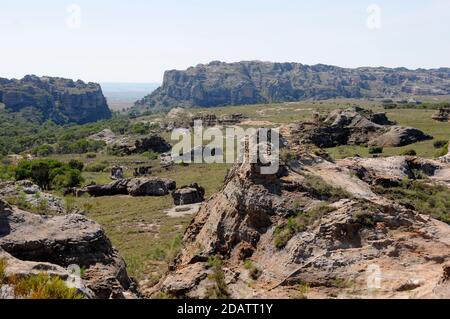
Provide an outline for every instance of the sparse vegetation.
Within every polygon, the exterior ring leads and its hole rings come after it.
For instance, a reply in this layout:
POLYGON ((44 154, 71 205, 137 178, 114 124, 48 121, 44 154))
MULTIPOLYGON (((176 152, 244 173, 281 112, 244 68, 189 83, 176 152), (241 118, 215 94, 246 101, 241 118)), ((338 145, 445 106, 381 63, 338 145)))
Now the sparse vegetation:
POLYGON ((382 148, 384 147, 370 147, 368 151, 370 155, 382 154, 384 149, 382 148))
POLYGON ((6 271, 7 263, 5 259, 0 259, 0 289, 4 284, 11 285, 14 289, 15 298, 36 299, 81 299, 84 297, 76 291, 78 289, 69 288, 63 280, 57 277, 54 277, 44 273, 42 273, 25 277, 13 276, 9 278, 6 275, 6 271))
POLYGON ((228 289, 225 279, 225 275, 223 269, 223 263, 222 259, 218 256, 214 256, 209 258, 208 262, 208 266, 211 268, 212 272, 208 277, 212 283, 212 286, 208 288, 206 294, 205 298, 210 299, 229 299, 230 295, 228 289))
POLYGON ((28 299, 83 299, 83 296, 77 292, 77 289, 67 287, 66 283, 61 279, 44 273, 23 278, 11 278, 8 283, 14 287, 14 292, 17 297, 28 299))
POLYGON ((324 204, 307 212, 300 212, 295 215, 291 217, 285 222, 275 228, 274 233, 274 245, 279 249, 283 249, 295 234, 306 231, 314 222, 322 218, 326 214, 334 210, 333 208, 328 205, 324 204))
POLYGON ((375 188, 376 192, 408 207, 414 207, 419 212, 423 214, 429 215, 443 222, 450 224, 450 189, 443 185, 435 185, 425 180, 413 180, 405 179, 399 187, 386 188, 379 186, 375 188))
POLYGON ((407 150, 401 153, 401 155, 406 156, 416 156, 417 154, 417 152, 413 149, 409 149, 411 150, 407 150))
POLYGON ((440 150, 436 152, 435 157, 439 157, 446 156, 448 154, 449 150, 449 142, 447 142, 440 150))
POLYGON ((352 198, 352 195, 350 194, 342 188, 333 186, 323 180, 321 177, 310 174, 305 176, 305 184, 313 190, 315 194, 312 194, 321 199, 334 202, 344 198, 352 198))

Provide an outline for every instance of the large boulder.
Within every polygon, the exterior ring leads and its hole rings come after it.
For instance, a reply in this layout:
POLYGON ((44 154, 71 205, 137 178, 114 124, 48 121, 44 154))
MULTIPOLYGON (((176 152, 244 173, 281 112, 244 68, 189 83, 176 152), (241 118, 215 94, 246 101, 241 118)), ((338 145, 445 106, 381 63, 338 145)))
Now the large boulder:
POLYGON ((399 147, 404 146, 418 142, 433 139, 430 135, 426 134, 420 130, 415 128, 407 127, 393 126, 385 133, 369 141, 369 146, 388 147, 399 147))
POLYGON ((174 204, 177 206, 194 204, 204 202, 205 189, 197 184, 195 183, 188 186, 184 186, 178 189, 171 194, 174 200, 174 204))
POLYGON ((31 274, 41 271, 47 272, 51 275, 57 275, 63 278, 67 275, 67 267, 74 265, 86 270, 83 279, 85 287, 90 290, 95 298, 120 298, 136 296, 135 284, 127 275, 125 262, 114 248, 101 227, 96 223, 80 215, 71 215, 48 217, 32 214, 15 208, 0 200, 0 249, 14 258, 6 258, 13 261, 8 263, 9 270, 18 273, 31 274))
POLYGON ((147 178, 136 178, 124 179, 105 185, 94 185, 88 186, 81 190, 92 196, 96 197, 121 195, 142 196, 166 196, 172 191, 176 189, 176 182, 172 180, 168 179, 153 177, 147 178))

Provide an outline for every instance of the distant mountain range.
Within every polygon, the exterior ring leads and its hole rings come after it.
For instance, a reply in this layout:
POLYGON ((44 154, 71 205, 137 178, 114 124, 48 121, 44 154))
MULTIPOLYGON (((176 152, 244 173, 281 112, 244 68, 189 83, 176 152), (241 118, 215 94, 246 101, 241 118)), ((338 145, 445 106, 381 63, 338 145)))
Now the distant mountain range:
POLYGON ((86 83, 80 80, 76 81, 68 79, 53 77, 40 77, 33 75, 27 75, 21 80, 0 78, 0 101, 8 111, 26 113, 28 117, 34 120, 42 122, 46 120, 51 120, 58 124, 75 123, 82 124, 92 122, 103 119, 109 119, 112 115, 101 89, 100 85, 95 83, 86 83))
POLYGON ((248 61, 233 63, 215 62, 201 64, 183 71, 172 70, 165 72, 162 86, 134 104, 136 108, 154 111, 168 110, 175 107, 210 107, 266 103, 291 102, 312 99, 320 100, 334 98, 396 98, 418 95, 445 95, 450 94, 450 68, 443 68, 427 70, 423 69, 411 70, 405 68, 365 67, 352 69, 320 64, 312 66, 296 63, 278 63, 254 61, 248 61))

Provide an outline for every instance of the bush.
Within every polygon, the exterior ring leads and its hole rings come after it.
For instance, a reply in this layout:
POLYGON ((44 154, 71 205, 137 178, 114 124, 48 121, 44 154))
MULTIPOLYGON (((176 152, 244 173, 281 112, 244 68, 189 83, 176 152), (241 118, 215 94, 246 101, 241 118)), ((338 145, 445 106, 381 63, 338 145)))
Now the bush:
POLYGON ((73 159, 71 160, 70 160, 68 164, 70 168, 73 168, 71 169, 82 171, 84 167, 84 163, 80 161, 73 159))
POLYGON ((159 154, 155 152, 151 151, 148 151, 144 153, 143 152, 143 156, 147 157, 150 160, 157 160, 159 156, 159 154))
POLYGON ((208 277, 213 283, 212 287, 209 287, 206 292, 206 299, 229 299, 230 295, 228 289, 225 279, 225 275, 223 271, 223 262, 219 256, 209 257, 208 265, 212 270, 212 274, 208 277))
POLYGON ((39 157, 45 157, 54 154, 55 150, 54 150, 53 146, 46 144, 34 148, 32 151, 32 154, 39 157))
POLYGON ((433 145, 435 149, 441 149, 449 143, 449 141, 445 140, 438 140, 434 142, 433 145))
POLYGON ((409 150, 407 150, 401 153, 401 155, 406 156, 417 156, 417 152, 415 150, 411 149, 409 150))
POLYGON ((16 296, 28 299, 50 299, 54 300, 69 299, 81 299, 84 297, 79 294, 75 288, 69 288, 63 280, 57 277, 50 276, 47 274, 43 273, 20 279, 14 279, 10 282, 14 287, 14 291, 16 296))
POLYGON ((72 168, 69 164, 65 164, 55 160, 35 160, 31 161, 24 161, 20 162, 15 172, 15 176, 16 180, 21 180, 30 179, 44 190, 48 190, 54 187, 62 188, 65 187, 74 187, 79 186, 82 181, 83 181, 80 170, 72 168))
POLYGON ((300 212, 295 215, 291 217, 284 223, 276 228, 274 232, 274 245, 279 249, 283 249, 295 234, 306 231, 314 222, 320 219, 327 213, 334 210, 333 208, 327 205, 321 205, 316 208, 311 210, 307 212, 300 212))
POLYGON ((280 158, 282 162, 287 163, 298 159, 298 157, 296 153, 288 149, 282 149, 280 153, 280 158))
POLYGON ((108 168, 109 164, 106 162, 101 162, 99 163, 94 163, 86 166, 85 171, 88 172, 103 172, 108 168))
POLYGON ((376 154, 382 154, 384 150, 383 147, 370 147, 368 152, 373 155, 376 154))
POLYGON ((449 142, 447 142, 440 150, 436 152, 435 157, 439 157, 446 156, 448 154, 449 150, 449 142))

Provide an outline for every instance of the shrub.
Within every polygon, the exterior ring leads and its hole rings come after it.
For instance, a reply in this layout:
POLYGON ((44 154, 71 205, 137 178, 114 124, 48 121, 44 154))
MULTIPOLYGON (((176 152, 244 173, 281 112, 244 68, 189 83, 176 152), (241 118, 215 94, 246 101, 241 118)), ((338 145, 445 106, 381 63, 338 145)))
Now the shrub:
POLYGON ((2 259, 0 259, 0 289, 3 283, 6 279, 6 269, 7 263, 6 265, 6 260, 2 259))
POLYGON ((20 279, 14 279, 10 282, 14 287, 14 291, 16 296, 28 299, 50 299, 54 300, 59 299, 81 299, 84 297, 79 294, 75 288, 69 288, 63 280, 57 277, 50 276, 47 274, 43 273, 20 279))
POLYGON ((438 140, 434 142, 433 145, 435 149, 441 149, 449 143, 449 141, 445 140, 438 140))
POLYGON ((448 154, 449 150, 449 142, 447 142, 440 150, 436 152, 435 157, 439 157, 446 156, 448 154))
POLYGON ((33 149, 32 152, 33 155, 41 157, 45 157, 54 154, 55 151, 52 145, 44 144, 33 149))
POLYGON ((371 154, 382 154, 384 150, 383 147, 370 147, 368 151, 370 155, 371 154))
POLYGON ((333 208, 327 205, 321 205, 307 212, 300 212, 293 216, 289 218, 286 222, 279 226, 275 228, 274 235, 274 245, 279 249, 283 249, 295 234, 306 231, 310 225, 324 216, 325 214, 334 210, 333 208))
POLYGON ((143 152, 143 156, 147 157, 150 160, 157 160, 159 156, 159 154, 155 152, 151 151, 148 151, 144 153, 143 152))
POLYGON ((294 152, 288 149, 285 148, 280 151, 280 158, 282 162, 287 163, 291 161, 297 160, 298 158, 297 154, 294 152))
POLYGON ((70 160, 68 164, 71 169, 82 171, 84 167, 84 163, 80 161, 73 159, 71 160, 70 160))
POLYGON ((206 294, 206 299, 229 299, 230 297, 225 279, 225 276, 223 270, 223 262, 219 256, 214 256, 209 258, 208 262, 208 266, 212 269, 212 273, 208 277, 213 283, 213 285, 207 289, 206 294))
POLYGON ((15 172, 15 176, 16 180, 30 179, 43 189, 48 190, 54 187, 73 187, 78 186, 83 181, 81 173, 78 169, 74 169, 67 164, 54 160, 35 160, 31 161, 24 161, 20 162, 15 172))
POLYGON ((88 172, 103 172, 108 168, 109 164, 106 162, 101 162, 99 163, 94 163, 86 166, 85 171, 88 172))
POLYGON ((411 149, 409 150, 407 150, 401 153, 401 155, 406 156, 417 156, 417 152, 415 150, 411 149))

